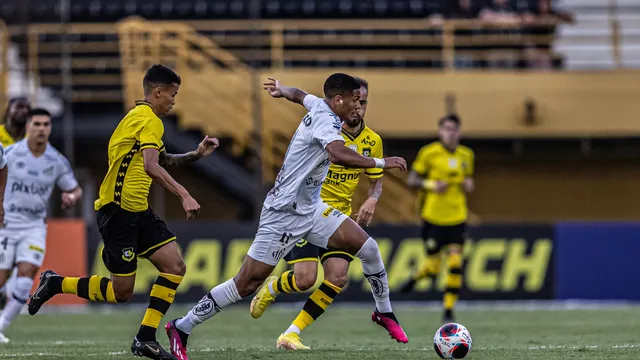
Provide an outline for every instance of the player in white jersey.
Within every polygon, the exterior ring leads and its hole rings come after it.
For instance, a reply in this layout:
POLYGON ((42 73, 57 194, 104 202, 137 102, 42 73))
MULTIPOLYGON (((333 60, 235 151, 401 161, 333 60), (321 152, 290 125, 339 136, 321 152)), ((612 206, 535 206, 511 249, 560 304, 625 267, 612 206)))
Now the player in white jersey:
POLYGON ((239 272, 235 277, 215 287, 182 318, 170 321, 165 328, 169 337, 172 354, 180 360, 188 359, 186 349, 187 338, 195 326, 219 313, 221 309, 254 293, 272 272, 276 265, 296 244, 302 238, 315 245, 325 248, 337 248, 361 258, 363 270, 372 287, 372 292, 376 302, 375 314, 398 324, 390 305, 388 281, 377 243, 351 219, 320 201, 320 190, 331 162, 353 168, 398 168, 406 172, 406 163, 404 159, 396 157, 382 159, 365 157, 344 146, 344 141, 341 135, 341 121, 358 116, 360 84, 350 75, 337 73, 330 76, 324 84, 325 99, 321 99, 297 89, 283 86, 273 78, 265 87, 272 97, 286 99, 305 106, 309 112, 302 120, 289 145, 282 168, 276 179, 275 186, 268 194, 264 202, 257 233, 239 272))
POLYGON ((0 231, 0 286, 4 285, 14 268, 17 268, 17 274, 11 298, 0 316, 0 342, 5 343, 9 341, 3 334, 13 319, 20 311, 27 300, 35 277, 44 259, 46 246, 46 211, 54 186, 58 186, 62 191, 62 208, 73 207, 83 194, 66 158, 53 148, 48 142, 51 131, 51 115, 45 109, 32 109, 27 120, 27 138, 17 142, 6 149, 6 159, 8 171, 7 185, 4 194, 4 226, 0 231))

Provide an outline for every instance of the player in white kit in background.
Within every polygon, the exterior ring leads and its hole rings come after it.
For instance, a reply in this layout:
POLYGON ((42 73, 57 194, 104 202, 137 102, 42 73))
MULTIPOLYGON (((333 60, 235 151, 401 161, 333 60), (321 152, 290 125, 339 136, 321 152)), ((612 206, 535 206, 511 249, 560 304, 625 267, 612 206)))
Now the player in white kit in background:
POLYGON ((277 264, 296 244, 303 237, 310 243, 325 248, 336 248, 354 255, 361 259, 364 273, 371 284, 376 304, 375 313, 397 322, 391 308, 387 276, 376 241, 347 216, 323 203, 320 198, 321 187, 331 162, 353 168, 398 168, 406 172, 406 163, 404 159, 396 157, 377 159, 365 157, 346 147, 341 134, 341 120, 357 117, 360 84, 351 76, 339 73, 331 75, 324 84, 325 99, 321 99, 297 89, 282 86, 279 81, 273 79, 264 86, 273 98, 283 97, 293 102, 303 105, 310 111, 302 120, 289 145, 282 168, 276 179, 275 186, 268 194, 264 202, 257 233, 239 272, 235 277, 215 287, 183 317, 169 322, 165 328, 169 337, 171 352, 180 360, 188 359, 186 350, 187 338, 195 326, 219 313, 221 309, 254 293, 271 273, 277 264))
POLYGON ((7 184, 4 193, 4 225, 0 232, 0 286, 3 286, 11 274, 13 267, 17 267, 17 277, 8 303, 0 316, 0 343, 9 342, 3 333, 14 318, 20 311, 28 299, 36 275, 44 259, 46 246, 46 210, 55 184, 62 190, 62 207, 66 208, 74 206, 82 195, 82 191, 66 158, 48 143, 51 130, 51 115, 45 109, 32 109, 27 122, 27 139, 19 141, 5 149, 8 174, 7 184))

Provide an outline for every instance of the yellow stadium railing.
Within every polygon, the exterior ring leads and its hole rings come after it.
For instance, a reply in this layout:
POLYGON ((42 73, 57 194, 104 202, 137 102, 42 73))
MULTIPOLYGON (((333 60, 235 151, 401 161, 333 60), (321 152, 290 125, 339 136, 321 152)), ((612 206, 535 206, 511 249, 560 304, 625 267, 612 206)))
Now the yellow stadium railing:
MULTIPOLYGON (((338 60, 347 61, 441 61, 446 72, 456 71, 454 60, 459 55, 483 60, 497 53, 488 49, 494 45, 547 45, 554 40, 552 35, 496 34, 489 36, 470 36, 461 30, 478 28, 489 29, 497 26, 475 21, 453 21, 435 25, 425 20, 355 20, 257 21, 252 25, 259 30, 259 35, 251 35, 247 21, 222 21, 150 22, 140 18, 131 18, 116 24, 72 24, 64 28, 58 24, 35 24, 29 26, 29 67, 36 74, 60 68, 60 61, 56 56, 62 48, 57 36, 66 31, 73 36, 71 64, 75 74, 73 78, 74 83, 92 85, 92 90, 74 90, 74 101, 124 101, 126 108, 142 95, 141 79, 146 68, 153 63, 162 62, 174 68, 184 78, 175 110, 183 128, 197 128, 210 135, 233 137, 237 152, 249 143, 253 132, 261 132, 263 140, 262 156, 265 181, 272 181, 280 165, 288 142, 304 110, 286 102, 273 100, 266 93, 262 94, 263 127, 254 129, 251 89, 261 85, 253 83, 250 70, 245 63, 249 60, 270 62, 272 70, 260 72, 261 79, 274 72, 281 73, 288 62, 338 60), (399 34, 379 33, 372 30, 399 30, 399 34), (122 92, 110 88, 122 85, 122 92), (354 34, 354 30, 364 30, 364 34, 354 34), (262 45, 259 50, 252 49, 253 45, 262 45), (402 46, 401 51, 389 45, 402 46), (321 46, 332 46, 330 51, 321 46)), ((378 207, 379 218, 393 223, 418 221, 414 209, 413 194, 404 184, 404 175, 389 173, 385 179, 384 195, 378 207)), ((40 75, 42 86, 59 85, 60 77, 55 75, 40 75)), ((361 203, 366 196, 366 180, 355 195, 355 203, 361 203)), ((513 60, 525 56, 521 50, 504 50, 513 60)), ((611 41, 616 45, 615 26, 612 22, 611 41)), ((314 85, 306 90, 317 93, 321 88, 314 85)), ((287 76, 298 76, 297 70, 286 72, 287 76)), ((614 56, 619 68, 621 58, 614 56)), ((313 84, 318 79, 301 83, 313 84)))
POLYGON ((9 68, 8 61, 9 39, 10 35, 8 30, 4 22, 0 19, 0 104, 5 104, 8 100, 9 95, 8 80, 9 68))
MULTIPOLYGON (((522 26, 517 24, 505 25, 494 25, 475 20, 444 21, 441 25, 425 20, 318 20, 308 19, 304 21, 283 20, 241 21, 194 21, 153 23, 181 28, 186 25, 209 39, 211 43, 244 61, 252 60, 267 62, 275 69, 283 68, 287 63, 313 62, 320 67, 324 61, 437 61, 442 63, 444 70, 456 71, 454 59, 461 57, 483 60, 504 56, 512 60, 526 59, 527 54, 519 49, 491 50, 491 46, 549 45, 555 38, 549 34, 537 35, 526 32, 516 33, 476 33, 472 35, 464 30, 475 29, 519 29, 548 25, 543 24, 522 26), (259 31, 251 33, 252 27, 259 31), (255 44, 261 48, 254 49, 255 44)), ((28 44, 21 49, 29 54, 29 68, 35 74, 40 74, 42 86, 60 86, 61 78, 54 73, 61 65, 60 55, 62 51, 61 35, 67 33, 71 42, 71 65, 74 74, 73 83, 93 86, 90 90, 74 90, 74 101, 120 101, 122 93, 112 88, 120 84, 120 47, 117 26, 109 23, 74 23, 67 26, 60 24, 28 24, 28 44)), ((616 23, 611 22, 611 44, 616 44, 616 23)), ((23 34, 24 26, 10 27, 11 34, 23 34)), ((552 50, 541 50, 558 57, 552 50)), ((614 57, 619 65, 620 57, 614 57)), ((615 45, 612 51, 618 51, 615 45)))

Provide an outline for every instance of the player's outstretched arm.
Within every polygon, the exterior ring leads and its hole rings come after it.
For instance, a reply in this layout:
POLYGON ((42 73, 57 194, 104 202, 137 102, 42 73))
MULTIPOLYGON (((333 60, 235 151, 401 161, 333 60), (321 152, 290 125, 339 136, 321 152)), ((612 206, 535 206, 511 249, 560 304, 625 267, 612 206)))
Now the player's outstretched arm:
POLYGON ((144 170, 152 179, 160 184, 164 188, 180 198, 188 219, 195 218, 198 214, 201 206, 191 196, 185 188, 174 180, 171 176, 159 163, 159 151, 155 148, 147 148, 142 150, 144 161, 144 170))
POLYGON ((303 105, 304 98, 308 95, 305 91, 292 87, 284 86, 279 80, 272 78, 268 78, 267 82, 263 83, 263 87, 272 97, 277 98, 284 98, 290 101, 298 104, 303 105))
POLYGON ((217 138, 210 138, 207 135, 201 142, 196 150, 183 154, 169 154, 164 151, 160 152, 159 157, 159 164, 164 167, 168 168, 181 166, 187 164, 194 162, 213 153, 214 150, 219 146, 219 142, 217 138))
POLYGON ((390 157, 382 159, 376 158, 376 159, 363 156, 352 150, 344 146, 344 141, 333 141, 326 146, 325 148, 329 156, 330 161, 335 164, 352 168, 385 168, 383 169, 397 168, 406 173, 407 168, 406 161, 400 157, 390 157))

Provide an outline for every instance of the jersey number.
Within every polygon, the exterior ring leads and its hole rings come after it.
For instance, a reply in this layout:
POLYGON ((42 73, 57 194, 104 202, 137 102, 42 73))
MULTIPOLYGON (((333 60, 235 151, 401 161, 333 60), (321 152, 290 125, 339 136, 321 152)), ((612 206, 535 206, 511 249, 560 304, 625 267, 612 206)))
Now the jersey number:
POLYGON ((4 251, 8 250, 7 249, 8 243, 8 239, 6 236, 0 243, 0 245, 2 245, 4 251))
POLYGON ((289 242, 291 237, 292 237, 292 233, 289 233, 285 232, 284 234, 283 232, 280 242, 286 245, 289 242))

